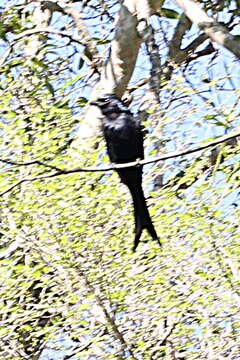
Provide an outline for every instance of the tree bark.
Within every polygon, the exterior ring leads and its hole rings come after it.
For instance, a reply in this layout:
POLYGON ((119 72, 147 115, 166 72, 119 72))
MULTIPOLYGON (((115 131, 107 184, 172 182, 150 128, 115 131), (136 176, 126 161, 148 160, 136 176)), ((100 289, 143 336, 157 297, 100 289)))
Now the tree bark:
MULTIPOLYGON (((158 9, 160 8, 162 1, 156 0, 124 0, 118 14, 118 19, 116 25, 116 33, 111 45, 108 58, 104 66, 101 71, 101 77, 99 82, 93 90, 91 96, 91 100, 101 95, 109 93, 114 93, 121 98, 125 91, 129 82, 135 67, 138 53, 142 40, 139 34, 138 24, 141 20, 146 19, 158 9)), ((82 125, 79 131, 77 143, 78 143, 87 138, 99 135, 101 128, 101 114, 95 107, 89 106, 86 111, 82 125)))
POLYGON ((200 8, 199 3, 192 0, 174 0, 177 5, 183 10, 185 14, 191 21, 202 29, 205 33, 212 41, 217 43, 223 46, 235 55, 240 60, 240 42, 238 38, 233 35, 228 31, 226 27, 215 21, 212 17, 208 16, 204 10, 200 8))

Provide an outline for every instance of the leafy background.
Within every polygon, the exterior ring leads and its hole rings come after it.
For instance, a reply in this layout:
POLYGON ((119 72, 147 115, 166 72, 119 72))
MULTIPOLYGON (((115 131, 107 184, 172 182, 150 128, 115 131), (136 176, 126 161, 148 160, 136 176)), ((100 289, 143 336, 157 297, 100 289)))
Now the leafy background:
MULTIPOLYGON (((234 360, 239 358, 239 145, 237 140, 226 142, 215 148, 145 167, 144 185, 151 214, 162 244, 162 250, 145 235, 137 252, 132 255, 133 228, 132 207, 129 194, 114 172, 82 172, 52 177, 46 177, 55 170, 36 163, 28 166, 20 165, 37 159, 57 168, 71 169, 76 167, 99 166, 108 161, 102 139, 89 139, 79 146, 77 130, 91 89, 97 79, 97 73, 90 74, 83 46, 64 36, 42 34, 28 37, 18 35, 34 27, 33 4, 24 1, 4 3, 2 8, 1 33, 3 58, 0 87, 1 131, 0 147, 2 160, 11 160, 12 164, 2 162, 0 176, 1 189, 0 314, 0 359, 24 359, 229 359, 234 360), (30 55, 32 41, 37 41, 37 51, 30 55), (41 175, 47 178, 27 181, 41 175)), ((156 106, 149 95, 148 85, 136 89, 131 107, 135 113, 140 109, 148 132, 145 139, 146 157, 190 147, 237 129, 239 122, 239 72, 236 59, 222 49, 194 61, 187 66, 179 66, 161 89, 161 106, 156 106)), ((105 34, 110 37, 118 7, 111 1, 98 4, 91 0, 84 9, 87 23, 100 49, 110 46, 105 34)), ((160 19, 154 18, 154 26, 159 46, 165 47, 163 28, 167 25, 169 29, 164 35, 170 37, 177 20, 174 16, 176 9, 167 8, 160 19)), ((149 61, 143 45, 131 83, 136 82, 149 71, 149 61)), ((57 13, 52 21, 55 29, 65 29, 73 38, 75 27, 70 18, 57 13)), ((236 6, 234 1, 224 1, 218 16, 233 13, 236 6)), ((192 28, 185 41, 194 37, 196 29, 192 28)))

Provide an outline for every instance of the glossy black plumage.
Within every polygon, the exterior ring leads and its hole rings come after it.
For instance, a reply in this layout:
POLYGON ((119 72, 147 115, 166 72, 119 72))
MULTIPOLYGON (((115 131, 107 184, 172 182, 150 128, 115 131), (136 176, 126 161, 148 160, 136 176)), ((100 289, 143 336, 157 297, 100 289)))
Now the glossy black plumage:
MULTIPOLYGON (((133 115, 117 96, 110 94, 91 102, 90 104, 98 106, 104 116, 103 119, 103 128, 104 136, 106 141, 108 154, 111 162, 118 164, 131 162, 140 159, 144 159, 143 135, 139 121, 135 119, 133 115)), ((158 237, 151 220, 146 203, 142 187, 142 166, 127 168, 117 169, 118 175, 120 176, 121 180, 129 189, 133 200, 135 224, 135 235, 133 251, 135 251, 138 245, 143 229, 147 229, 153 240, 157 240, 160 244, 158 237)))

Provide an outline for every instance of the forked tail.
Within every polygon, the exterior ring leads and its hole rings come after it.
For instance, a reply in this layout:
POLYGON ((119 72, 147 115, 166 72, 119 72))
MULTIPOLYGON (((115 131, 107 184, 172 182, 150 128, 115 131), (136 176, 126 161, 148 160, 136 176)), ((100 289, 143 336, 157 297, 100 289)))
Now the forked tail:
POLYGON ((143 229, 147 230, 151 236, 153 240, 157 240, 160 246, 162 246, 161 245, 154 227, 148 210, 146 202, 141 184, 135 184, 131 186, 128 186, 132 196, 134 209, 135 225, 135 236, 133 249, 134 253, 136 249, 139 243, 139 242, 143 229))

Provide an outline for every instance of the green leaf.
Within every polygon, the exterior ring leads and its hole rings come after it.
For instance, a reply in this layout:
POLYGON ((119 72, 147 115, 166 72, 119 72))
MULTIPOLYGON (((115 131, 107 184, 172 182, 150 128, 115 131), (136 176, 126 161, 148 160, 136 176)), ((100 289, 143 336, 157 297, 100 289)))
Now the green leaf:
POLYGON ((178 19, 180 17, 179 13, 174 10, 166 8, 162 7, 164 8, 161 8, 160 12, 161 16, 171 19, 178 19))

